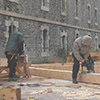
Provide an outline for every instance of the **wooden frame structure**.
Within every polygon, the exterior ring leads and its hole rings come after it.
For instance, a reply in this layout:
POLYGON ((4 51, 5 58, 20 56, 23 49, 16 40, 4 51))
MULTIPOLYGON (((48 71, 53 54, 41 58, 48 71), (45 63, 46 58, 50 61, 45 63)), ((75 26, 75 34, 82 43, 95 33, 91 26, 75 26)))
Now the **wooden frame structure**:
MULTIPOLYGON (((28 60, 27 56, 22 56, 24 57, 18 57, 18 60, 16 68, 16 73, 20 75, 21 76, 26 77, 30 77, 30 75, 29 68, 27 67, 31 66, 31 63, 28 62, 28 60)), ((7 63, 7 59, 5 58, 0 58, 0 80, 7 79, 8 79, 9 71, 8 64, 7 63)))

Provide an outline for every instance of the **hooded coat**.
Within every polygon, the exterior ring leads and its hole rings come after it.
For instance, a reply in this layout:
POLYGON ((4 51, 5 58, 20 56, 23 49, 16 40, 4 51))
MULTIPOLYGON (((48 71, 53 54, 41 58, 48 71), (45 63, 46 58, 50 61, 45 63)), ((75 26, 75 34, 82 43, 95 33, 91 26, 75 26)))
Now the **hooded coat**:
POLYGON ((7 46, 6 44, 5 52, 9 51, 10 52, 15 53, 13 54, 17 55, 19 54, 19 50, 22 49, 23 49, 23 45, 22 45, 24 41, 24 37, 22 33, 18 32, 16 32, 12 34, 11 33, 8 39, 7 46))
POLYGON ((89 53, 92 47, 92 38, 90 36, 86 35, 82 37, 80 37, 75 40, 73 45, 73 53, 76 58, 78 61, 82 61, 83 58, 82 58, 82 56, 85 58, 87 58, 89 56, 89 53), (81 56, 81 55, 83 55, 81 56))

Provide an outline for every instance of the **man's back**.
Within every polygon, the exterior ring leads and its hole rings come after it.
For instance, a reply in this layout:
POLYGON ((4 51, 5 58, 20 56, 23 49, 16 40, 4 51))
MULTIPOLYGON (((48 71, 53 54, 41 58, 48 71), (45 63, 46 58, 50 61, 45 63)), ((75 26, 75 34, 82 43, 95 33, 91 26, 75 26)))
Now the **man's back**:
POLYGON ((75 56, 78 60, 82 60, 81 56, 79 55, 81 54, 85 56, 85 55, 88 56, 90 54, 88 54, 91 49, 92 45, 92 38, 91 37, 86 35, 87 36, 80 37, 75 40, 73 46, 73 52, 75 56))
POLYGON ((19 32, 14 32, 16 33, 10 34, 6 47, 5 52, 9 51, 13 53, 18 54, 18 45, 19 43, 24 41, 24 39, 23 35, 19 32))

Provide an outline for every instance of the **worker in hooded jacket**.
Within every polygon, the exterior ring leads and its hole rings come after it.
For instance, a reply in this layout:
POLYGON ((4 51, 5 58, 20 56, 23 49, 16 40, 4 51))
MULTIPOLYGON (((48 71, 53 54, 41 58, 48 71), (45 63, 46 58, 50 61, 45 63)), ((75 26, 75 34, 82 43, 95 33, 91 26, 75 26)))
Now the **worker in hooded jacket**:
MULTIPOLYGON (((74 41, 73 48, 72 56, 74 60, 73 67, 72 75, 73 83, 76 84, 78 83, 77 79, 77 75, 79 70, 80 64, 86 61, 92 61, 93 65, 94 63, 94 62, 89 53, 92 47, 92 38, 90 36, 86 35, 85 36, 79 37, 74 41)), ((88 70, 94 71, 94 68, 92 68, 88 70)))
POLYGON ((16 70, 17 56, 20 55, 21 55, 25 52, 23 50, 24 38, 23 34, 17 31, 16 30, 15 26, 13 26, 13 31, 12 33, 12 28, 10 25, 9 30, 9 36, 7 44, 5 49, 5 53, 8 60, 9 74, 9 81, 15 81, 20 77, 16 75, 16 70))

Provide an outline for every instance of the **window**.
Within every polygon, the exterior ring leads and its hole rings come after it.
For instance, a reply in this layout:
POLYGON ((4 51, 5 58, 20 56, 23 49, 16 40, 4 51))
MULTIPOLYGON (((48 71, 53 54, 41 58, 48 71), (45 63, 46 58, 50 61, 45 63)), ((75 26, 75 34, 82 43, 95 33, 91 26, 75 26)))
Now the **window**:
POLYGON ((61 49, 67 49, 67 34, 64 30, 62 33, 61 31, 61 49))
POLYGON ((95 10, 95 16, 94 14, 95 18, 95 25, 99 24, 97 23, 98 21, 98 11, 96 7, 95 10))
POLYGON ((86 34, 89 36, 91 36, 91 33, 89 32, 86 34))
POLYGON ((79 35, 80 35, 78 30, 75 30, 75 39, 79 37, 79 35))
POLYGON ((43 6, 46 6, 46 4, 45 0, 43 0, 43 6))
POLYGON ((15 3, 18 3, 20 1, 18 0, 8 0, 15 3))
POLYGON ((98 48, 98 37, 96 33, 95 40, 95 49, 97 52, 98 48))
POLYGON ((48 56, 49 54, 49 28, 46 26, 41 26, 42 34, 41 33, 42 43, 42 56, 48 56))
POLYGON ((91 23, 91 20, 90 22, 91 18, 91 10, 90 5, 88 5, 87 12, 88 23, 91 23))
POLYGON ((9 35, 14 33, 14 31, 16 28, 13 24, 13 22, 9 27, 9 32, 8 30, 9 34, 9 35))
POLYGON ((65 49, 65 36, 62 36, 62 48, 65 49))
POLYGON ((45 28, 43 31, 43 52, 46 52, 48 48, 47 43, 47 30, 45 28))
POLYGON ((61 0, 61 14, 65 16, 66 14, 66 0, 61 0))
POLYGON ((78 16, 78 5, 79 1, 77 0, 76 0, 75 5, 75 17, 77 20, 78 16))
POLYGON ((14 21, 13 17, 10 21, 6 20, 5 21, 6 31, 4 32, 5 34, 5 38, 6 38, 5 42, 5 46, 7 42, 9 37, 10 33, 13 33, 13 29, 14 27, 16 31, 17 31, 19 27, 19 23, 16 21, 14 21))
POLYGON ((49 11, 49 0, 41 0, 41 9, 45 11, 49 11))

